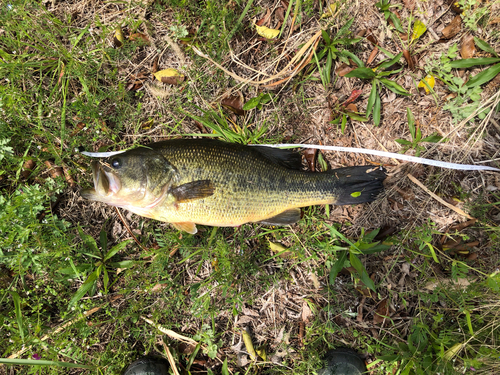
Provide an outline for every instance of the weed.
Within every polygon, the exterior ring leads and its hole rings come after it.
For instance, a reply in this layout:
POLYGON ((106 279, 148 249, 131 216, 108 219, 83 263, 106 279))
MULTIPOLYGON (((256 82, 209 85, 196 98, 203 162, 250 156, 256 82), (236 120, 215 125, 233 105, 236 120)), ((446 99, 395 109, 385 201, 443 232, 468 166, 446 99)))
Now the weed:
POLYGON ((402 68, 392 70, 395 64, 399 62, 403 54, 402 52, 393 58, 382 62, 380 65, 373 69, 365 67, 363 62, 358 59, 355 61, 359 67, 345 75, 347 77, 354 77, 371 81, 372 87, 368 101, 366 113, 366 117, 371 115, 373 109, 373 121, 375 126, 380 125, 381 115, 381 109, 380 88, 384 86, 395 93, 400 95, 409 96, 410 94, 401 86, 395 82, 385 77, 387 77, 400 72, 402 68))
POLYGON ((396 139, 395 141, 405 146, 401 152, 404 153, 410 149, 415 149, 415 155, 420 156, 421 151, 425 151, 424 147, 419 144, 425 142, 437 143, 441 141, 442 137, 436 134, 433 134, 422 139, 422 134, 420 128, 415 126, 415 121, 414 117, 409 108, 407 108, 407 116, 409 131, 410 131, 411 141, 406 140, 402 139, 396 139))

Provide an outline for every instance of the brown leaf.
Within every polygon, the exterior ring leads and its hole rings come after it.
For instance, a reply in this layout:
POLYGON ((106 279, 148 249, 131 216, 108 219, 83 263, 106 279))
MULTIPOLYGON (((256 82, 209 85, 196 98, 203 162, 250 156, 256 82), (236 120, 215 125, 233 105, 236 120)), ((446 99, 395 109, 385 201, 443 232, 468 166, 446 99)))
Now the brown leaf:
POLYGON ((378 54, 379 50, 377 46, 375 46, 370 54, 368 59, 367 60, 366 65, 370 65, 374 60, 378 54))
POLYGON ((442 31, 442 35, 444 39, 449 39, 453 37, 459 33, 461 31, 462 19, 460 15, 457 15, 450 23, 449 25, 445 27, 442 31))
POLYGON ((345 106, 356 101, 358 97, 362 94, 362 90, 355 90, 357 89, 353 90, 352 91, 350 95, 342 104, 344 106, 345 106))
POLYGON ((456 14, 460 14, 464 11, 463 10, 460 6, 457 0, 448 0, 448 5, 450 5, 451 10, 456 14))
POLYGON ((404 56, 410 70, 414 70, 415 67, 413 59, 410 52, 408 50, 404 49, 403 52, 403 56, 404 56))
POLYGON ((309 318, 313 316, 312 312, 306 300, 303 301, 302 312, 302 321, 306 323, 309 319, 309 318))
POLYGON ((30 175, 31 174, 33 169, 35 168, 36 164, 34 160, 30 159, 31 160, 27 160, 23 165, 23 169, 21 173, 22 180, 23 179, 27 179, 30 175))
POLYGON ((367 32, 368 33, 367 37, 366 37, 368 41, 374 45, 378 45, 378 41, 374 34, 373 33, 371 29, 368 29, 367 32))
POLYGON ((460 52, 462 59, 468 59, 473 57, 476 51, 476 49, 473 36, 470 35, 463 38, 460 52))
POLYGON ((129 38, 132 41, 137 41, 142 42, 149 45, 150 44, 150 40, 149 39, 145 34, 141 33, 133 33, 135 34, 131 34, 129 38))
POLYGON ((336 69, 336 73, 341 77, 343 77, 347 74, 355 69, 355 67, 354 66, 350 66, 344 63, 342 63, 339 68, 336 69))
POLYGON ((351 103, 346 106, 346 109, 351 112, 358 112, 357 106, 353 103, 351 103))
POLYGON ((366 29, 361 29, 356 33, 355 38, 360 38, 364 37, 364 36, 368 30, 366 29))
POLYGON ((304 156, 310 170, 314 172, 316 170, 315 166, 316 161, 317 149, 305 149, 303 152, 304 156))
POLYGON ((269 8, 267 8, 267 11, 263 18, 262 18, 256 22, 256 25, 261 26, 265 25, 269 25, 270 22, 271 12, 269 8))
POLYGON ((284 20, 285 12, 285 8, 281 7, 280 7, 276 9, 275 15, 277 20, 281 22, 285 21, 284 20))
POLYGON ((243 96, 240 91, 238 93, 230 96, 221 100, 221 105, 230 110, 236 114, 241 116, 245 115, 245 111, 243 109, 244 100, 243 96))
POLYGON ((468 255, 467 260, 472 261, 477 259, 478 257, 478 253, 472 253, 468 255))
MULTIPOLYGON (((408 10, 413 11, 415 7, 416 3, 416 0, 403 0, 403 2, 405 6, 408 10)), ((456 0, 452 0, 454 1, 456 0)))
POLYGON ((157 56, 154 60, 152 68, 152 72, 153 74, 157 72, 158 72, 158 64, 159 56, 157 56))
POLYGON ((70 173, 68 168, 67 167, 63 165, 62 170, 63 168, 63 171, 66 181, 72 189, 76 188, 76 184, 70 173))
POLYGON ((174 85, 178 85, 185 80, 185 76, 180 73, 175 69, 171 68, 163 70, 154 73, 155 78, 160 82, 174 85))
POLYGON ((448 232, 453 232, 457 231, 459 232, 463 230, 463 229, 472 225, 476 223, 477 219, 472 219, 465 222, 451 226, 448 230, 448 232))
POLYGON ((62 177, 64 174, 62 168, 58 166, 56 166, 50 161, 46 160, 44 163, 48 169, 48 171, 49 175, 53 178, 62 177))
POLYGON ((373 323, 376 324, 383 324, 387 317, 390 317, 391 313, 390 304, 389 305, 387 301, 387 297, 386 299, 382 300, 379 304, 376 311, 373 316, 373 323))

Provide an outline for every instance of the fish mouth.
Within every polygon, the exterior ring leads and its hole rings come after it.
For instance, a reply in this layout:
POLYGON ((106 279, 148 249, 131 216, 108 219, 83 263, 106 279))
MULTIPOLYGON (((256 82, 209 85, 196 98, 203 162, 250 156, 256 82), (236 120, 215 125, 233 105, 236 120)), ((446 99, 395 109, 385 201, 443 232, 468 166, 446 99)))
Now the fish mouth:
POLYGON ((85 198, 91 200, 98 201, 114 205, 118 205, 116 201, 117 195, 121 188, 121 183, 118 177, 111 172, 106 170, 98 161, 93 161, 91 164, 93 175, 94 189, 82 190, 81 195, 85 198))

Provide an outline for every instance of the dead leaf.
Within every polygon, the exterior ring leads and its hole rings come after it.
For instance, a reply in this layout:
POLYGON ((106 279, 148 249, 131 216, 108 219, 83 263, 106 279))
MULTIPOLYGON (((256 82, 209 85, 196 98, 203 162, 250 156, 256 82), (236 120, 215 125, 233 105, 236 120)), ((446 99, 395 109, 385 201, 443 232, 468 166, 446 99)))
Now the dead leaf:
POLYGON ((351 94, 350 95, 342 104, 342 106, 346 106, 351 103, 352 103, 357 100, 358 97, 362 94, 362 90, 352 90, 351 94))
POLYGON ((378 54, 379 50, 377 46, 375 46, 369 56, 367 60, 366 65, 370 65, 374 60, 378 54))
POLYGON ((168 284, 165 283, 161 284, 163 283, 159 283, 157 284, 152 288, 151 289, 152 292, 156 292, 160 291, 165 288, 166 288, 168 284))
POLYGON ((237 322, 236 325, 248 324, 254 320, 254 318, 250 316, 249 316, 244 315, 239 317, 237 322))
POLYGON ((23 165, 23 171, 22 169, 21 175, 22 179, 26 179, 29 177, 36 165, 35 161, 31 159, 28 159, 23 165))
POLYGON ((85 123, 81 122, 78 122, 75 127, 71 134, 70 133, 70 137, 73 137, 78 133, 85 128, 85 123))
POLYGON ((244 315, 252 316, 257 317, 261 316, 259 314, 259 313, 254 310, 251 309, 243 306, 242 311, 244 315))
POLYGON ((57 166, 54 165, 51 161, 47 160, 44 163, 48 169, 48 172, 50 176, 54 179, 58 177, 62 177, 64 175, 63 170, 61 167, 57 166))
POLYGON ((156 58, 154 60, 152 68, 152 72, 153 74, 158 72, 158 66, 159 56, 156 56, 156 58))
POLYGON ((160 82, 175 85, 177 85, 184 81, 185 77, 185 76, 180 73, 175 69, 174 68, 171 68, 163 70, 154 73, 155 78, 160 82))
POLYGON ((309 168, 312 172, 315 172, 316 170, 316 161, 317 149, 306 149, 303 151, 304 157, 305 159, 309 168))
POLYGON ((120 48, 123 44, 125 40, 125 39, 121 26, 118 26, 114 33, 113 42, 115 47, 120 48))
POLYGON ((150 40, 149 39, 145 34, 141 33, 133 33, 135 34, 131 34, 129 38, 132 41, 138 41, 148 45, 150 44, 150 40))
POLYGON ((462 14, 463 10, 460 6, 457 0, 448 0, 448 5, 450 5, 451 10, 456 14, 462 14))
POLYGON ((368 29, 367 32, 368 34, 366 38, 369 42, 376 46, 377 44, 378 46, 378 41, 374 34, 373 33, 371 29, 368 29))
POLYGON ((390 317, 391 313, 390 305, 387 298, 386 298, 380 302, 378 306, 376 311, 373 316, 373 323, 376 324, 382 324, 386 321, 387 317, 390 317))
POLYGON ((448 232, 455 232, 455 231, 459 232, 463 230, 463 229, 472 225, 476 223, 477 219, 472 219, 465 222, 451 226, 448 230, 448 232))
POLYGON ((63 165, 62 170, 63 168, 63 171, 66 181, 68 184, 72 189, 76 188, 76 184, 70 173, 68 168, 67 167, 63 165))
POLYGON ((275 15, 277 20, 281 22, 285 21, 284 20, 285 14, 285 8, 281 7, 280 7, 276 9, 275 15))
POLYGON ((350 66, 344 63, 342 63, 339 68, 336 69, 336 74, 341 77, 343 77, 347 74, 354 70, 355 68, 354 66, 350 66))
POLYGON ((310 320, 308 319, 313 316, 312 312, 306 300, 303 301, 302 312, 302 321, 306 323, 310 320))
POLYGON ((460 52, 462 59, 468 59, 473 57, 476 51, 476 48, 474 42, 474 37, 470 35, 463 38, 460 52))
POLYGON ((462 19, 460 15, 457 15, 450 23, 449 25, 445 27, 442 31, 442 35, 444 39, 449 39, 453 37, 458 34, 461 30, 462 19))
POLYGON ((273 252, 280 255, 277 255, 282 258, 287 259, 294 258, 295 256, 285 247, 279 243, 269 241, 269 246, 272 252, 273 252))
POLYGON ((404 56, 410 70, 414 70, 415 66, 413 59, 410 52, 408 50, 404 49, 403 52, 403 56, 404 56))
POLYGON ((269 8, 267 8, 267 11, 263 18, 262 18, 256 22, 256 25, 260 26, 269 25, 270 22, 271 12, 269 8))
POLYGON ((238 92, 238 93, 230 96, 221 100, 221 105, 238 115, 243 116, 245 115, 245 111, 243 110, 244 100, 243 96, 241 92, 238 92))
POLYGON ((471 255, 470 253, 466 259, 470 261, 476 260, 478 257, 478 253, 471 253, 471 255))

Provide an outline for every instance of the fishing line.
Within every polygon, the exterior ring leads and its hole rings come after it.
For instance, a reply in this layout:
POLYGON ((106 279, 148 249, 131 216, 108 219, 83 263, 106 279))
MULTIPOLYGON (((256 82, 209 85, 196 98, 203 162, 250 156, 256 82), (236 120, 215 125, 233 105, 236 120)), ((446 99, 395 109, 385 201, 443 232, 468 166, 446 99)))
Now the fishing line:
POLYGON ((457 170, 478 170, 476 171, 485 170, 500 172, 500 169, 495 167, 474 165, 451 163, 407 155, 375 150, 368 149, 333 146, 312 145, 306 144, 260 144, 258 145, 249 145, 252 146, 264 146, 274 148, 308 148, 331 151, 349 152, 365 154, 386 157, 428 165, 457 170))
MULTIPOLYGON (((500 169, 495 167, 475 165, 452 163, 418 157, 407 155, 388 152, 368 149, 334 146, 328 146, 305 144, 252 144, 248 146, 263 146, 273 148, 309 148, 330 151, 350 152, 391 158, 428 165, 457 170, 488 171, 493 171, 500 172, 500 169)), ((81 152, 81 154, 91 157, 108 157, 120 154, 125 152, 128 150, 120 150, 122 151, 102 152, 81 152)))

